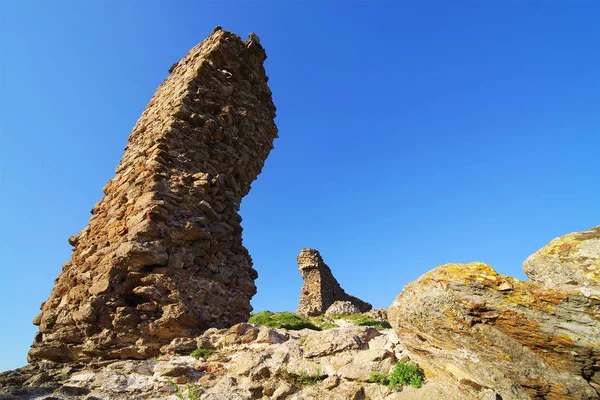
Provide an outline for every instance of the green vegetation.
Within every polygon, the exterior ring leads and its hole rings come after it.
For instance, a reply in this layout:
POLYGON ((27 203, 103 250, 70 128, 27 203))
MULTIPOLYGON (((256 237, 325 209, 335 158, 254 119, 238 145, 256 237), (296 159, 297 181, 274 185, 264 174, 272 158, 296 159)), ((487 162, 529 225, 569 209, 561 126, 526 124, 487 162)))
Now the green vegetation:
POLYGON ((353 320, 356 326, 372 326, 378 329, 388 329, 392 326, 386 321, 380 321, 366 315, 362 314, 333 314, 330 316, 334 319, 342 319, 353 320))
POLYGON ((403 386, 409 385, 415 388, 420 388, 425 379, 424 371, 420 367, 418 364, 409 361, 396 364, 392 373, 388 375, 376 373, 370 375, 369 382, 379 383, 387 386, 396 391, 400 389, 403 386))
POLYGON ((299 315, 291 312, 276 312, 264 311, 251 315, 247 323, 262 325, 274 328, 283 328, 293 330, 310 329, 320 331, 339 327, 340 326, 332 322, 332 319, 341 319, 352 320, 356 326, 372 326, 378 329, 388 329, 392 326, 386 321, 380 321, 366 315, 360 314, 334 314, 329 317, 322 315, 308 317, 299 315))
POLYGON ((59 380, 61 381, 65 381, 69 379, 70 377, 68 373, 63 373, 59 376, 59 380))
POLYGON ((418 364, 410 362, 403 363, 397 363, 390 377, 390 384, 399 385, 409 385, 415 388, 420 388, 425 378, 424 372, 418 364))
POLYGON ((389 385, 389 380, 388 375, 383 374, 379 373, 372 373, 369 378, 369 382, 374 383, 379 383, 383 385, 389 385))
POLYGON ((324 322, 318 327, 322 330, 326 330, 339 327, 339 325, 332 323, 328 322, 324 322))
POLYGON ((332 320, 324 315, 319 315, 315 316, 310 316, 306 317, 309 321, 320 328, 320 330, 325 330, 339 327, 339 325, 335 324, 332 320))
POLYGON ((328 377, 328 375, 322 374, 319 370, 316 375, 312 376, 307 373, 309 372, 302 371, 298 374, 290 372, 286 370, 284 372, 284 377, 291 383, 303 386, 316 384, 321 381, 322 381, 328 377))
POLYGON ((199 348, 195 350, 189 355, 197 359, 202 358, 206 360, 212 356, 216 351, 215 349, 211 348, 199 348))
POLYGON ((262 325, 275 328, 283 328, 293 330, 309 329, 316 330, 321 330, 321 328, 317 326, 309 319, 291 312, 281 312, 275 313, 268 311, 265 311, 250 315, 248 322, 254 324, 262 325))
POLYGON ((184 400, 199 400, 201 395, 201 389, 198 385, 187 382, 184 384, 187 390, 185 394, 184 393, 179 385, 171 381, 170 385, 175 388, 175 394, 179 399, 184 400))

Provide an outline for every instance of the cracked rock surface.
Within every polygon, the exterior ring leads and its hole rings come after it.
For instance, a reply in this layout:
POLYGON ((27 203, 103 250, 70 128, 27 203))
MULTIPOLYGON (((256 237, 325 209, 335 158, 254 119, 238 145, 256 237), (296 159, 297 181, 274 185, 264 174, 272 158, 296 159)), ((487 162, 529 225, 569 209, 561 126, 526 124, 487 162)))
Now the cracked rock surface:
POLYGON ((596 244, 598 228, 589 231, 569 234, 552 242, 527 260, 525 270, 534 282, 526 282, 499 274, 488 265, 481 263, 443 265, 425 274, 415 281, 407 285, 388 310, 389 320, 411 357, 423 367, 429 379, 447 382, 447 387, 468 388, 474 399, 487 398, 484 390, 493 389, 503 400, 532 399, 600 399, 600 297, 588 289, 598 287, 598 281, 593 269, 600 257, 596 244), (576 284, 567 283, 564 279, 575 280, 576 284))
POLYGON ((157 399, 178 400, 177 389, 187 398, 193 390, 198 399, 387 399, 423 399, 422 394, 438 396, 445 390, 433 384, 419 389, 405 388, 400 392, 393 392, 387 386, 368 382, 371 373, 389 373, 397 361, 406 357, 404 350, 392 329, 377 330, 367 326, 350 326, 323 331, 274 329, 263 326, 242 323, 227 329, 211 328, 194 339, 176 339, 161 349, 161 355, 152 360, 115 360, 65 364, 49 362, 35 363, 21 369, 0 374, 0 400, 30 399, 135 400, 157 399), (190 356, 191 348, 212 349, 212 355, 198 358, 190 356))
POLYGON ((587 231, 570 233, 555 239, 526 259, 523 265, 523 270, 531 280, 543 286, 554 288, 558 290, 571 292, 575 290, 587 295, 600 296, 600 225, 587 231))

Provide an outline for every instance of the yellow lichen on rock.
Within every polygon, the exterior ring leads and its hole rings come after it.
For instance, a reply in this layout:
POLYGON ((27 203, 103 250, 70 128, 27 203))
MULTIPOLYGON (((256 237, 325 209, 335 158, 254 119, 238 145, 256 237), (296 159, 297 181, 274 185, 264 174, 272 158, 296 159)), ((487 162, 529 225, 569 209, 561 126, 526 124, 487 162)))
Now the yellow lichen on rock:
POLYGON ((594 298, 571 292, 563 292, 498 274, 491 266, 478 262, 467 264, 445 264, 425 274, 417 280, 407 285, 388 310, 389 319, 401 342, 406 345, 413 359, 430 370, 437 370, 438 379, 448 379, 448 385, 457 385, 466 391, 465 398, 478 398, 477 387, 494 389, 505 399, 541 398, 552 399, 591 399, 598 395, 592 385, 600 385, 594 371, 600 370, 600 349, 597 345, 600 334, 600 316, 597 312, 599 302, 594 298), (464 385, 439 365, 444 363, 453 365, 465 373, 472 385, 464 385))
POLYGON ((523 265, 524 270, 531 280, 545 286, 568 292, 578 291, 588 296, 600 297, 600 225, 587 231, 570 233, 552 240, 545 246, 527 258, 523 265))

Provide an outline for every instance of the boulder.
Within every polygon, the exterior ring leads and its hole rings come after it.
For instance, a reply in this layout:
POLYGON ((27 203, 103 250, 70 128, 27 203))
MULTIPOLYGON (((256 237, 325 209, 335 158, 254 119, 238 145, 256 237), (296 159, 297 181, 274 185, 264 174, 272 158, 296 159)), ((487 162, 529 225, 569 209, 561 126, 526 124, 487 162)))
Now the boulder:
POLYGON ((382 321, 387 321, 388 317, 387 314, 387 308, 380 308, 376 309, 373 309, 366 314, 369 316, 377 320, 382 321))
POLYGON ((353 326, 345 329, 333 329, 312 333, 306 336, 303 345, 303 351, 304 357, 309 358, 320 357, 333 354, 352 349, 363 349, 368 348, 367 343, 380 333, 373 327, 353 326))
POLYGON ((176 338, 167 345, 163 346, 160 350, 162 354, 177 354, 188 355, 197 349, 197 341, 193 338, 176 338))
POLYGON ((327 316, 337 314, 347 314, 345 315, 352 314, 361 313, 360 309, 350 301, 336 301, 329 307, 325 313, 327 316))
POLYGON ((587 297, 578 292, 565 292, 501 275, 484 263, 443 265, 425 274, 415 281, 407 285, 388 310, 389 319, 401 343, 409 350, 410 356, 422 366, 428 379, 444 382, 454 391, 461 391, 465 399, 481 399, 492 391, 502 400, 541 399, 597 399, 600 391, 600 298, 587 297))
POLYGON ((576 290, 586 295, 600 296, 600 225, 587 231, 575 232, 556 238, 526 259, 523 265, 523 269, 529 278, 540 285, 568 292, 576 290))

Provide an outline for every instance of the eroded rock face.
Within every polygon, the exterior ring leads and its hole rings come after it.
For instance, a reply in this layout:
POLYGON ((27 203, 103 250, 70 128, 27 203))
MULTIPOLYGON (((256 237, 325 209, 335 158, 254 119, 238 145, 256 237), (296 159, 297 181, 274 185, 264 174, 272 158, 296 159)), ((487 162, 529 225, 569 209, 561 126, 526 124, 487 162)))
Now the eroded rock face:
POLYGON ((297 258, 299 270, 304 281, 304 284, 301 290, 300 303, 297 312, 300 314, 313 316, 323 314, 335 301, 346 301, 351 303, 361 312, 367 312, 372 309, 371 304, 349 295, 343 290, 333 275, 330 269, 324 262, 318 251, 314 249, 306 248, 302 250, 297 258))
POLYGON ((274 123, 275 111, 263 66, 267 54, 256 39, 242 41, 238 36, 217 28, 211 35, 171 68, 169 77, 161 84, 132 131, 123 157, 114 177, 104 187, 104 198, 94 206, 88 227, 68 240, 74 246, 72 260, 64 265, 49 298, 41 307, 42 313, 33 321, 40 328, 29 355, 29 361, 44 359, 58 361, 81 360, 93 358, 146 358, 158 354, 160 347, 177 337, 191 337, 210 327, 225 327, 246 320, 251 310, 250 300, 256 291, 254 281, 257 275, 248 252, 242 245, 239 209, 241 201, 260 172, 277 136, 277 130, 274 123))
POLYGON ((597 399, 600 391, 600 298, 585 296, 579 292, 564 292, 497 274, 490 266, 480 263, 443 265, 427 273, 414 282, 407 285, 388 310, 389 320, 402 343, 407 346, 411 355, 424 369, 428 379, 447 382, 447 386, 464 391, 464 398, 480 399, 485 390, 492 389, 504 400, 516 399, 597 399))
POLYGON ((329 315, 344 314, 348 315, 352 314, 361 313, 360 309, 350 301, 335 301, 331 306, 326 309, 325 315, 329 315))
POLYGON ((440 398, 441 388, 429 384, 418 390, 406 387, 401 393, 393 393, 387 386, 368 382, 371 373, 387 374, 404 352, 392 329, 377 331, 374 327, 351 326, 323 331, 274 329, 263 326, 241 323, 227 329, 209 329, 196 338, 184 340, 176 339, 164 346, 156 360, 114 360, 87 364, 81 363, 63 364, 51 363, 31 365, 22 369, 0 374, 0 399, 19 399, 48 394, 55 399, 108 399, 139 400, 158 399, 177 400, 175 385, 179 386, 184 398, 215 399, 366 399, 413 400, 427 398, 440 398), (196 358, 189 356, 192 348, 187 340, 195 340, 199 348, 212 349, 214 353, 209 356, 196 358), (60 394, 67 392, 75 393, 67 397, 60 394), (190 394, 189 389, 194 389, 195 397, 190 394), (433 392, 438 396, 427 396, 433 392))
POLYGON ((600 296, 600 225, 587 231, 570 233, 555 239, 526 259, 522 268, 531 280, 545 286, 564 291, 570 291, 577 290, 587 295, 600 296))

